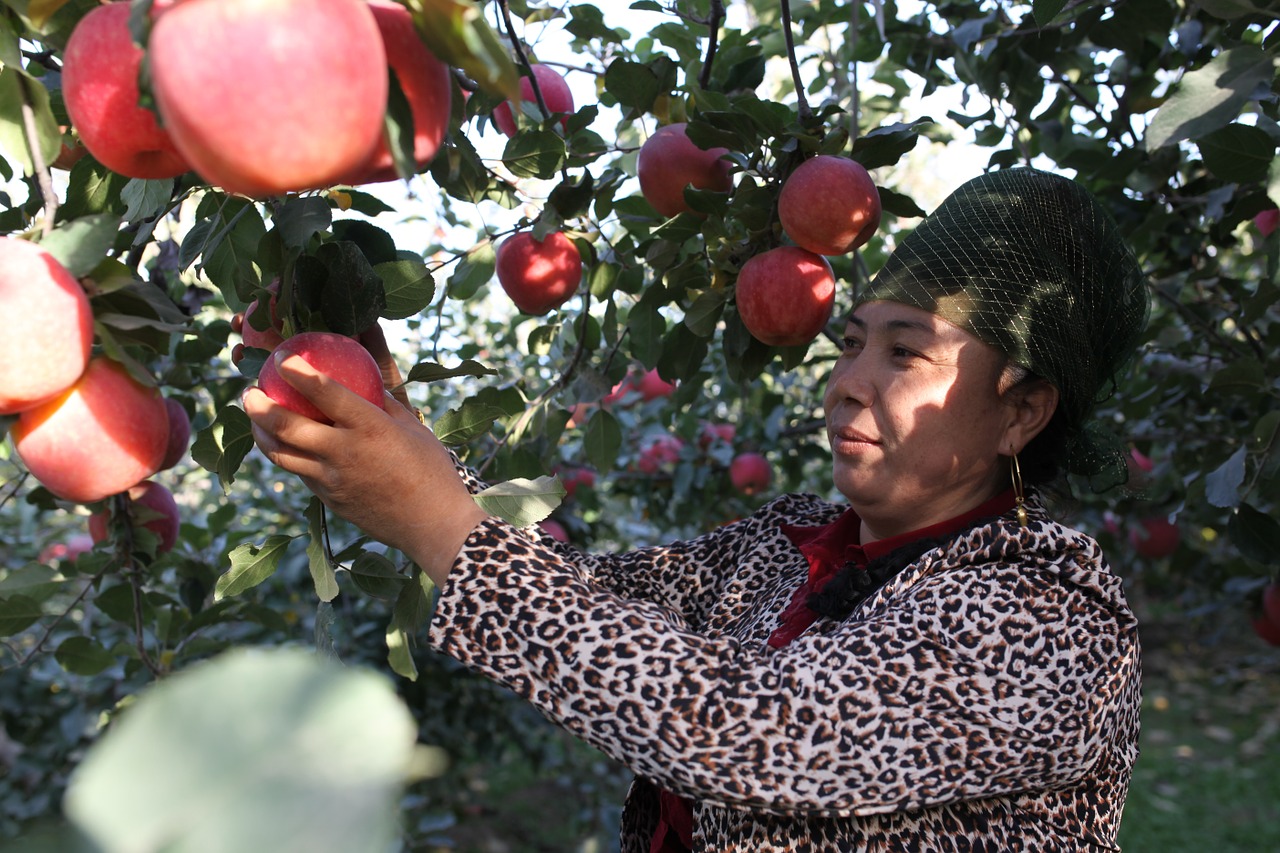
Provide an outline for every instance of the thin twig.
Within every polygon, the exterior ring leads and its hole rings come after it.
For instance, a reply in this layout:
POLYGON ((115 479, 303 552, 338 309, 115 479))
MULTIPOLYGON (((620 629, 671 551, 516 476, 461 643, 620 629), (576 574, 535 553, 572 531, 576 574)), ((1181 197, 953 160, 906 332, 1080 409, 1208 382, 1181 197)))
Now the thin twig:
POLYGON ((795 51, 790 10, 790 0, 781 0, 781 13, 783 29, 789 63, 797 98, 797 112, 802 125, 807 125, 812 115, 811 111, 806 98, 795 51))
POLYGON ((718 44, 718 32, 724 16, 724 8, 721 0, 711 0, 711 7, 707 22, 708 30, 708 46, 702 69, 699 78, 699 86, 705 90, 709 84, 714 60, 718 44))
POLYGON ((33 172, 38 184, 43 201, 44 213, 41 224, 41 235, 46 236, 53 230, 55 218, 58 207, 58 199, 53 187, 48 165, 45 161, 40 146, 39 137, 30 89, 31 82, 24 76, 19 73, 18 78, 22 101, 21 108, 25 140, 32 160, 33 172))
POLYGON ((20 474, 14 483, 13 489, 7 494, 0 498, 0 509, 19 493, 26 480, 30 475, 29 472, 24 470, 20 474))
POLYGON ((550 116, 551 112, 547 106, 529 60, 521 42, 514 30, 507 0, 499 0, 499 7, 504 24, 506 30, 519 64, 528 78, 544 120, 550 116))
POLYGON ((44 644, 61 623, 80 603, 88 593, 112 566, 109 564, 87 581, 81 591, 70 603, 65 610, 61 613, 47 626, 45 631, 22 659, 18 661, 17 666, 22 669, 41 651, 44 644))
POLYGON ((849 43, 850 47, 850 93, 849 134, 850 142, 856 141, 859 135, 860 113, 860 99, 857 54, 857 46, 860 35, 861 13, 862 3, 856 0, 850 4, 851 11, 849 43))

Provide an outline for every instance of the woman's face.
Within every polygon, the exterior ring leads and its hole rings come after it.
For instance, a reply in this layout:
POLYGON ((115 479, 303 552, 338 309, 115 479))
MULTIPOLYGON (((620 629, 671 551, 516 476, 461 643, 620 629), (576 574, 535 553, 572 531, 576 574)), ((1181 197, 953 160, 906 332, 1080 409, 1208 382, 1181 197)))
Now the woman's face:
POLYGON ((908 532, 963 514, 990 498, 1008 485, 1006 433, 1015 411, 999 394, 1005 357, 969 333, 922 309, 886 300, 864 304, 855 311, 846 326, 844 350, 830 375, 824 401, 836 486, 863 519, 864 542, 908 532))

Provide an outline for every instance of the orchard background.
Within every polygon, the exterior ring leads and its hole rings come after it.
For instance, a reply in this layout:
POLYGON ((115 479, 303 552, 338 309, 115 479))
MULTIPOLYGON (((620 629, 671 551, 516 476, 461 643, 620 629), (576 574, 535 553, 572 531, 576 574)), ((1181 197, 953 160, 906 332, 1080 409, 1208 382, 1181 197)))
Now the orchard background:
MULTIPOLYGON (((40 244, 82 281, 94 313, 94 347, 182 407, 193 427, 189 452, 152 478, 174 493, 182 522, 172 550, 127 522, 148 520, 122 495, 85 505, 59 499, 27 471, 8 441, 0 450, 0 836, 26 849, 153 849, 215 835, 230 850, 287 838, 299 849, 373 849, 373 841, 420 849, 609 849, 624 774, 496 689, 419 646, 433 591, 419 570, 336 519, 254 450, 239 400, 266 352, 238 351, 232 320, 279 278, 291 326, 355 334, 377 319, 407 377, 406 393, 467 463, 505 491, 493 506, 530 524, 547 513, 582 548, 623 548, 702 533, 789 489, 831 493, 819 401, 854 291, 944 194, 984 169, 1028 164, 1073 176, 1103 200, 1128 236, 1151 280, 1149 333, 1122 392, 1100 408, 1135 450, 1131 487, 1101 497, 1079 482, 1060 513, 1102 540, 1148 626, 1148 714, 1179 713, 1182 725, 1149 725, 1125 830, 1138 849, 1154 849, 1161 823, 1179 828, 1158 849, 1275 837, 1280 795, 1255 762, 1280 745, 1280 662, 1262 600, 1280 561, 1280 344, 1277 17, 1262 0, 818 3, 702 0, 616 4, 408 0, 417 35, 450 65, 448 128, 431 162, 415 167, 407 82, 391 77, 384 120, 397 179, 250 196, 228 193, 193 170, 168 178, 126 177, 87 153, 67 169, 49 167, 78 137, 62 96, 63 51, 91 0, 5 0, 0 5, 0 232, 40 244), (749 258, 786 243, 775 209, 786 176, 815 154, 850 156, 872 172, 884 207, 882 225, 865 247, 830 259, 839 283, 833 322, 808 346, 768 347, 746 331, 735 304, 736 275, 749 258), (638 191, 637 151, 660 126, 681 121, 699 146, 727 148, 733 182, 728 192, 688 190, 689 212, 662 217, 638 191), (496 248, 513 232, 570 237, 584 262, 575 295, 544 315, 521 314, 495 279, 496 248), (534 64, 569 82, 575 108, 546 117, 535 92, 499 132, 492 116, 534 64), (1215 757, 1197 770, 1230 805, 1195 819, 1185 749, 1215 757), (743 453, 764 455, 770 482, 741 490, 729 470, 743 453), (85 550, 89 515, 109 512, 108 538, 85 550)), ((345 116, 326 111, 328 93, 298 91, 258 116, 285 133, 299 106, 340 134, 345 116)), ((134 0, 129 21, 134 40, 147 45, 153 4, 134 0)), ((270 87, 211 56, 231 91, 270 87)), ((156 105, 144 64, 141 105, 156 105)), ((5 316, 8 334, 33 318, 5 316)))

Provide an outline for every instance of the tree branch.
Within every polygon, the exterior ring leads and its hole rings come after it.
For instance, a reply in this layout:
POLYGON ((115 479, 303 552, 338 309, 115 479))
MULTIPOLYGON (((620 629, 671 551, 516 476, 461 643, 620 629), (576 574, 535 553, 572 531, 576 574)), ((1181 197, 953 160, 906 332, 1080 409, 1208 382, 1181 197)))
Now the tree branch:
POLYGON ((812 116, 804 91, 804 86, 801 78, 795 51, 790 10, 790 0, 781 0, 780 8, 787 54, 797 98, 797 112, 802 125, 807 125, 812 116))
POLYGON ((708 46, 702 69, 699 78, 699 87, 705 90, 709 84, 715 56, 718 44, 718 32, 724 16, 724 8, 721 0, 711 0, 711 7, 707 22, 708 30, 708 46))
POLYGON ((44 213, 41 223, 41 235, 46 236, 52 231, 58 206, 58 198, 53 188, 48 165, 44 160, 40 147, 39 137, 30 89, 31 82, 20 73, 18 79, 22 101, 21 109, 25 139, 32 162, 34 176, 38 184, 43 201, 44 213))

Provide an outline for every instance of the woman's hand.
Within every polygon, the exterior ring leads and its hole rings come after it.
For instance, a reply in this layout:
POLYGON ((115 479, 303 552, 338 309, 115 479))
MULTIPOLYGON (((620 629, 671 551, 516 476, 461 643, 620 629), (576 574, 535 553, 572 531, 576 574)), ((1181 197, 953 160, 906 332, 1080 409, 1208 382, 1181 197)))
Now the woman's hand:
MULTIPOLYGON (((433 433, 419 422, 406 401, 388 394, 384 408, 379 409, 335 381, 319 373, 300 357, 293 356, 276 363, 281 376, 335 422, 330 427, 279 406, 256 387, 246 391, 243 400, 258 446, 276 464, 298 475, 325 505, 378 540, 402 551, 422 567, 437 585, 442 585, 463 542, 477 523, 487 517, 471 497, 454 466, 452 458, 433 433)), ((396 381, 400 374, 388 357, 396 381)))

